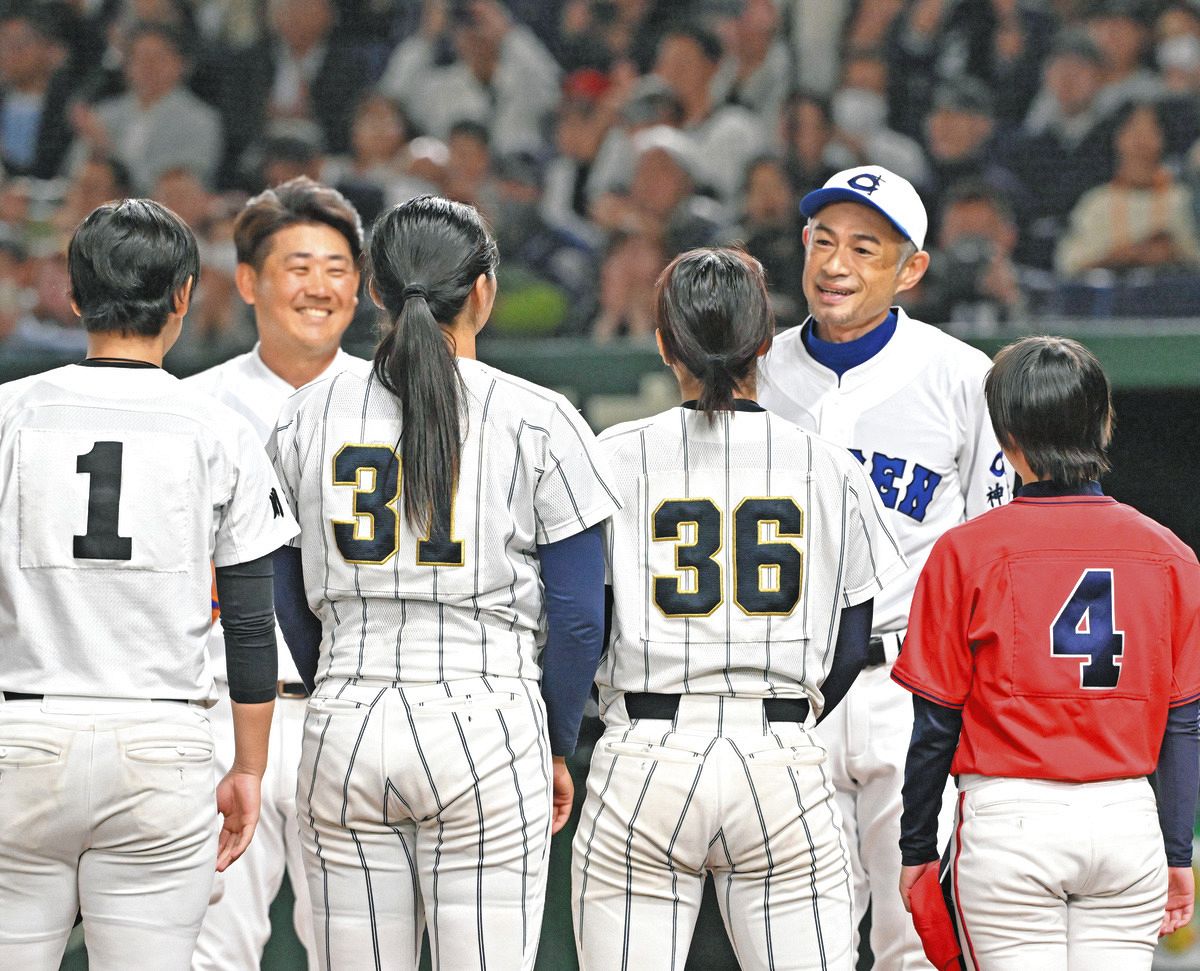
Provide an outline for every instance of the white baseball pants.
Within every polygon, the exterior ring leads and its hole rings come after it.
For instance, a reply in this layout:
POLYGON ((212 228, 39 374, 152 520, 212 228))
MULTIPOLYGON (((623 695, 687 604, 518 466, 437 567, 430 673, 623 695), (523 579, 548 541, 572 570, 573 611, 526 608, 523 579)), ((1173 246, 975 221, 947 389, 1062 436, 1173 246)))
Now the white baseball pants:
POLYGON ((582 971, 677 969, 685 965, 708 871, 714 874, 723 918, 741 968, 850 970, 853 963, 848 867, 822 744, 798 722, 765 722, 761 700, 684 694, 674 721, 645 718, 629 721, 618 702, 606 712, 607 730, 595 749, 588 778, 588 794, 573 845, 573 910, 578 954, 582 971))
POLYGON ((0 967, 29 971, 57 971, 78 910, 82 914, 90 967, 99 971, 181 971, 188 968, 214 877, 219 827, 215 801, 212 739, 206 715, 197 707, 181 703, 49 696, 42 700, 0 702, 0 950, 0 967))
MULTIPOLYGON (((212 899, 202 925, 192 965, 193 971, 238 971, 258 968, 272 930, 269 911, 287 871, 295 896, 293 919, 296 935, 306 949, 310 971, 317 969, 312 919, 296 812, 297 776, 307 699, 276 699, 269 741, 269 758, 262 785, 261 814, 252 843, 235 864, 216 876, 212 899)), ((227 696, 210 713, 216 750, 218 781, 230 767, 235 753, 232 712, 227 696)))
POLYGON ((1166 898, 1167 865, 1154 794, 1145 778, 1078 784, 1033 780, 964 776, 950 861, 960 936, 966 967, 990 971, 1150 971, 1166 898))
POLYGON ((490 971, 528 971, 534 967, 545 897, 550 837, 551 769, 544 708, 536 683, 515 679, 491 678, 404 686, 386 682, 324 682, 308 703, 299 780, 298 806, 320 965, 324 971, 360 971, 364 968, 416 969, 426 922, 435 970, 460 971, 485 967, 490 971))
MULTIPOLYGON (((874 971, 927 971, 931 969, 898 891, 901 862, 899 843, 904 767, 913 724, 912 695, 890 679, 891 663, 864 669, 839 705, 815 731, 829 751, 829 771, 836 790, 844 838, 851 860, 856 951, 858 927, 869 904, 872 914, 870 940, 874 971)), ((953 820, 954 786, 949 783, 939 818, 939 839, 944 843, 949 837, 953 820)))

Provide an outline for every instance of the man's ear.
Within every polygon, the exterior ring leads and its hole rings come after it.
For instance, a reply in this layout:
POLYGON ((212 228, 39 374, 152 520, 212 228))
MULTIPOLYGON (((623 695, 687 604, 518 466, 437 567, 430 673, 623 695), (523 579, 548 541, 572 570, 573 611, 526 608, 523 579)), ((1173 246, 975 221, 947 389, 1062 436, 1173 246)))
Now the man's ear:
POLYGON ((258 277, 258 273, 252 264, 238 262, 235 272, 235 283, 240 296, 244 303, 251 306, 255 304, 255 289, 258 277))
POLYGON ((897 276, 896 292, 899 293, 910 289, 920 282, 929 267, 930 257, 927 251, 921 250, 911 256, 901 268, 897 276))
POLYGON ((182 287, 174 294, 174 313, 181 318, 187 315, 190 304, 195 280, 195 276, 189 276, 182 287))

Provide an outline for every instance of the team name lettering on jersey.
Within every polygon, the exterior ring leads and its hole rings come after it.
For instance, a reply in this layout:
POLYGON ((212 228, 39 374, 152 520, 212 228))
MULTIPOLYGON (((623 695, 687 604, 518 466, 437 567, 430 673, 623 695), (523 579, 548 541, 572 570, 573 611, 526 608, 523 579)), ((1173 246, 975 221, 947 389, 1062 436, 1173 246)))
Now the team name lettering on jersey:
POLYGON ((927 510, 942 480, 942 475, 920 464, 901 457, 891 457, 879 452, 872 453, 869 463, 861 450, 849 449, 859 462, 865 465, 885 507, 899 511, 919 522, 923 521, 927 510), (907 478, 911 466, 912 475, 903 491, 899 484, 907 478))

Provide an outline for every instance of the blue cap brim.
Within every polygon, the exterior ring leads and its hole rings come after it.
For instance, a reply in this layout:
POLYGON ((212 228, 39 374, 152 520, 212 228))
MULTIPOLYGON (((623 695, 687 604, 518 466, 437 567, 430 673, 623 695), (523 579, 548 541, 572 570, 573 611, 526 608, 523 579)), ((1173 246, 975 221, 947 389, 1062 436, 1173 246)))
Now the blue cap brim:
POLYGON ((879 206, 870 200, 869 196, 848 188, 831 187, 818 189, 807 193, 800 202, 800 210, 803 216, 810 218, 827 205, 837 202, 852 202, 873 208, 887 219, 904 238, 915 244, 909 231, 901 225, 879 206))

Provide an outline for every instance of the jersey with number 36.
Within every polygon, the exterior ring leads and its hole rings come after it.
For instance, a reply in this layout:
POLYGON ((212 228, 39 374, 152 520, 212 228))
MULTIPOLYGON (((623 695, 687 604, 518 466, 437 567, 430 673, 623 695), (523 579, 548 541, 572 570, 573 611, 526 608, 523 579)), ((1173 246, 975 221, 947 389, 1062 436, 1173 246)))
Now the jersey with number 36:
POLYGON ((603 710, 619 692, 699 693, 759 697, 808 698, 818 713, 823 703, 820 688, 832 659, 841 610, 872 598, 906 568, 899 546, 886 525, 877 492, 851 453, 761 409, 722 414, 711 424, 703 414, 684 405, 643 421, 619 425, 600 435, 617 477, 622 508, 610 523, 606 549, 614 599, 611 641, 597 677, 603 710))
POLYGON ((963 724, 952 772, 1079 782, 1147 775, 1155 768, 1169 708, 1200 698, 1200 571, 1195 554, 1168 530, 1133 509, 1100 494, 1045 497, 1023 497, 947 532, 935 545, 916 587, 907 637, 892 676, 911 691, 943 706, 963 709, 963 724))
POLYGON ((294 535, 298 527, 284 505, 266 454, 249 424, 235 413, 158 368, 71 365, 0 387, 0 690, 95 697, 208 699, 214 686, 205 666, 205 646, 211 626, 211 564, 226 566, 266 556, 294 535))

